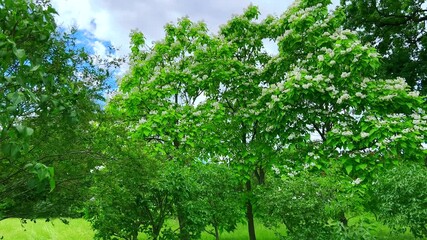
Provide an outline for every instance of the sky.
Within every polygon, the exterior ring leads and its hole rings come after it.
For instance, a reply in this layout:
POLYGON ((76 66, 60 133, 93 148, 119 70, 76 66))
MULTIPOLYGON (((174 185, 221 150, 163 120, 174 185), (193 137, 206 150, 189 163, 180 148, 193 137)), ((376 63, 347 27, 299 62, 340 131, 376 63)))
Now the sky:
POLYGON ((114 46, 119 49, 118 54, 125 54, 129 52, 129 35, 132 29, 142 31, 149 42, 161 39, 163 35, 163 26, 167 23, 172 22, 176 22, 178 18, 187 16, 194 21, 204 21, 208 26, 212 33, 217 32, 219 26, 227 22, 233 14, 241 14, 245 8, 251 4, 259 6, 262 18, 269 14, 280 15, 290 6, 293 0, 179 0, 71 0, 51 0, 52 4, 59 14, 56 18, 56 22, 62 27, 67 28, 75 27, 89 36, 93 40, 91 44, 94 50, 98 54, 102 54, 106 49, 103 43, 109 42, 114 46))
MULTIPOLYGON (((233 15, 240 14, 251 4, 259 7, 261 20, 270 14, 280 16, 295 0, 51 0, 52 6, 57 10, 58 14, 55 19, 59 27, 67 29, 74 27, 78 29, 77 36, 80 46, 85 47, 89 53, 106 58, 109 45, 119 49, 113 53, 118 57, 125 57, 130 51, 129 46, 130 40, 129 35, 133 29, 141 31, 145 36, 148 43, 162 39, 164 35, 164 25, 171 22, 176 22, 179 18, 187 16, 193 21, 204 21, 212 33, 216 33, 221 25, 226 23, 233 15)), ((115 72, 115 78, 120 78, 128 68, 127 64, 122 64, 121 68, 115 72)), ((276 51, 274 46, 266 46, 267 51, 271 48, 271 53, 276 51)), ((115 80, 111 80, 109 85, 116 88, 115 80)), ((332 0, 336 5, 339 0, 332 0)))

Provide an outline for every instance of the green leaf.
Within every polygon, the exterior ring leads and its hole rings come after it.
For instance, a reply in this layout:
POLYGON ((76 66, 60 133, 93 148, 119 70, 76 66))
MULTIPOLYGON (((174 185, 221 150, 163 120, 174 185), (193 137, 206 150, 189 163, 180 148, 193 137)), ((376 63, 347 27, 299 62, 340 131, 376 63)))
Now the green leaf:
POLYGON ((28 127, 26 127, 24 131, 25 132, 25 136, 31 136, 34 132, 34 130, 32 128, 28 127))
POLYGON ((24 136, 27 137, 31 136, 34 132, 34 130, 32 128, 21 125, 18 125, 15 127, 18 132, 24 136))
POLYGON ((19 60, 23 60, 25 57, 25 51, 26 50, 22 49, 13 48, 13 51, 15 55, 19 60))
POLYGON ((353 166, 352 165, 348 165, 345 167, 347 174, 350 174, 352 172, 353 168, 353 166))
POLYGON ((32 72, 37 71, 40 67, 40 65, 35 65, 37 66, 33 66, 30 70, 32 72))
POLYGON ((367 164, 361 164, 357 166, 358 169, 365 170, 367 166, 367 164))
POLYGON ((25 129, 25 126, 21 125, 17 125, 16 127, 15 125, 16 130, 21 134, 23 134, 25 129))

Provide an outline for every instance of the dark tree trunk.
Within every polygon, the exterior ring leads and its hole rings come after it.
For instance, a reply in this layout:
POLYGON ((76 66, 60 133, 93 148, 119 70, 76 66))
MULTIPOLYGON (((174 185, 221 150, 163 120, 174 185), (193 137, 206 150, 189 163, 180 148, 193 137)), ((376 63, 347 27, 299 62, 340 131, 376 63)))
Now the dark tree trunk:
MULTIPOLYGON (((248 198, 246 205, 246 215, 248 223, 248 226, 249 240, 256 240, 256 236, 255 232, 254 221, 253 211, 252 204, 250 198, 248 198)), ((251 181, 249 180, 247 180, 246 185, 246 189, 249 194, 251 191, 251 181)))
POLYGON ((214 227, 215 231, 215 236, 216 240, 220 240, 219 231, 217 226, 214 227))
POLYGON ((186 224, 186 219, 182 211, 183 210, 178 209, 177 213, 178 217, 179 227, 180 232, 179 236, 181 240, 188 240, 190 239, 190 235, 187 229, 186 224))
POLYGON ((152 226, 153 228, 152 232, 153 234, 153 240, 157 240, 159 236, 161 230, 161 226, 163 225, 162 223, 159 227, 159 225, 152 226))

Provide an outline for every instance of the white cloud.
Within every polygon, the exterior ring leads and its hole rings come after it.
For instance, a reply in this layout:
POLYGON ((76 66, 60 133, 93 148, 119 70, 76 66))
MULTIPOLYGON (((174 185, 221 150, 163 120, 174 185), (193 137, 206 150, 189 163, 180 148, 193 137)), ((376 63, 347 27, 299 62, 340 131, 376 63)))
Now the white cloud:
POLYGON ((95 55, 100 56, 100 57, 105 59, 107 56, 107 49, 102 42, 98 41, 96 41, 92 43, 92 45, 94 52, 95 55))
MULTIPOLYGON (((80 29, 93 33, 96 38, 107 41, 111 41, 114 46, 119 48, 121 54, 129 52, 129 35, 132 29, 137 29, 143 32, 149 42, 163 38, 163 26, 169 22, 175 22, 179 17, 188 16, 194 21, 205 21, 212 32, 216 32, 219 25, 226 23, 232 15, 241 13, 251 2, 247 0, 237 0, 233 1, 225 0, 183 0, 179 1, 173 0, 123 0, 119 1, 113 0, 52 0, 52 4, 57 10, 59 14, 57 18, 57 22, 64 27, 70 27, 75 26, 80 29)), ((261 15, 273 14, 280 15, 290 4, 292 0, 279 1, 273 0, 254 0, 252 3, 260 7, 261 15)))
MULTIPOLYGON (((187 16, 194 21, 205 21, 212 33, 216 33, 220 25, 225 23, 230 19, 233 14, 241 14, 245 8, 251 4, 259 6, 262 19, 269 14, 281 15, 294 0, 284 0, 280 1, 274 0, 198 0, 110 0, 51 0, 52 4, 59 14, 56 18, 57 23, 66 28, 76 27, 81 30, 85 30, 93 34, 96 39, 101 40, 91 43, 96 55, 106 56, 106 50, 101 41, 110 41, 114 47, 118 48, 117 56, 124 56, 130 52, 129 47, 130 42, 129 35, 131 31, 137 29, 143 32, 148 42, 161 39, 164 35, 163 26, 169 22, 175 22, 179 17, 187 16)), ((271 49, 271 52, 277 52, 271 42, 267 42, 267 48, 271 49)), ((123 74, 126 70, 127 66, 123 65, 120 71, 123 74)), ((335 4, 339 0, 332 0, 335 4)))

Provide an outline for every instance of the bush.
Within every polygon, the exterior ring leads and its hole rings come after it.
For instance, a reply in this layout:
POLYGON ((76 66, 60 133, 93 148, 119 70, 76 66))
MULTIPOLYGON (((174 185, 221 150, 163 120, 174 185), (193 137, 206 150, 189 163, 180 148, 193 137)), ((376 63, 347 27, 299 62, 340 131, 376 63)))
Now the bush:
POLYGON ((372 190, 372 210, 380 221, 387 225, 395 231, 405 231, 408 226, 415 237, 427 237, 427 168, 421 165, 412 163, 407 163, 395 167, 378 176, 377 180, 373 183, 372 190))
POLYGON ((371 239, 372 237, 369 231, 369 223, 364 220, 352 224, 347 226, 346 212, 351 212, 358 211, 362 203, 358 191, 359 186, 354 185, 348 177, 342 176, 332 171, 328 174, 314 173, 303 171, 293 177, 284 176, 272 179, 265 186, 260 186, 257 192, 258 199, 256 207, 259 213, 259 217, 267 227, 276 227, 280 224, 284 224, 287 229, 287 236, 278 236, 283 239, 371 239))
POLYGON ((287 229, 287 237, 290 239, 325 239, 331 236, 333 228, 328 225, 328 221, 332 216, 332 212, 328 209, 335 200, 336 189, 329 181, 326 177, 309 175, 311 173, 303 173, 294 177, 279 178, 273 179, 267 184, 265 188, 260 189, 258 193, 257 209, 259 210, 260 216, 266 226, 275 226, 279 223, 283 223, 287 229))

